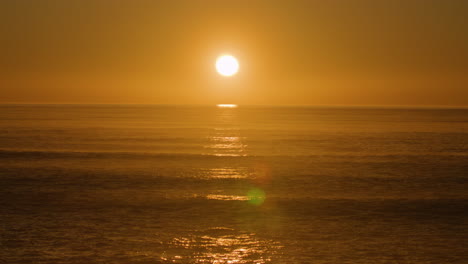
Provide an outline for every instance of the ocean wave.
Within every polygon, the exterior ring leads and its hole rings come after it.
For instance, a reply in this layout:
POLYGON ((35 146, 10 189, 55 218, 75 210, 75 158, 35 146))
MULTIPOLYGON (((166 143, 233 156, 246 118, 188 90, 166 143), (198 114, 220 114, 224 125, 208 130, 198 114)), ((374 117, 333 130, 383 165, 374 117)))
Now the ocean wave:
POLYGON ((283 155, 270 153, 251 154, 241 153, 198 153, 176 152, 159 152, 137 151, 100 151, 50 150, 20 149, 0 149, 0 158, 135 158, 168 158, 203 159, 207 158, 220 159, 235 159, 258 158, 273 158, 290 159, 304 158, 325 159, 329 158, 338 159, 356 159, 363 160, 376 158, 377 159, 398 159, 411 157, 413 162, 417 159, 429 159, 444 156, 444 158, 465 158, 468 153, 452 152, 426 153, 427 154, 417 153, 374 153, 344 152, 338 152, 294 154, 295 155, 287 154, 283 155))

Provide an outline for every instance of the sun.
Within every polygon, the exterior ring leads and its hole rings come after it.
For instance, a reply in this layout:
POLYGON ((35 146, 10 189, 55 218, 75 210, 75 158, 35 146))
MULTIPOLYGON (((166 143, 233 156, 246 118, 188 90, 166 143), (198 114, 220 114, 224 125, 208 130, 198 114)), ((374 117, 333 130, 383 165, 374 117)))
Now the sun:
POLYGON ((217 58, 215 66, 218 73, 224 76, 230 76, 234 75, 238 72, 239 68, 239 64, 236 58, 230 55, 223 55, 217 58))

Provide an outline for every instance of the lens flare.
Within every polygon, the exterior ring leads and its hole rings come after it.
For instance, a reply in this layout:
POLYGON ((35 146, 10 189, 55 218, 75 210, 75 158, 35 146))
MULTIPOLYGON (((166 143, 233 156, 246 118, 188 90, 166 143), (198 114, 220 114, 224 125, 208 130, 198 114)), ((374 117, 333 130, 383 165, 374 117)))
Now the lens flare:
POLYGON ((248 201, 249 203, 257 206, 262 205, 266 198, 266 196, 265 192, 261 189, 257 188, 253 188, 249 190, 247 194, 248 201))

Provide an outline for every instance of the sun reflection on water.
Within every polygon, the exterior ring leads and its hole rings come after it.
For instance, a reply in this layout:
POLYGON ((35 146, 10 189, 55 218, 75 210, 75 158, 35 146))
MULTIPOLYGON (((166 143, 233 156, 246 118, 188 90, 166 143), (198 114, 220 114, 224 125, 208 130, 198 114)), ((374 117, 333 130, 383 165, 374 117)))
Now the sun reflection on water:
POLYGON ((216 123, 208 137, 208 143, 203 147, 208 150, 208 154, 218 156, 247 156, 247 145, 245 142, 245 137, 242 137, 240 131, 240 122, 237 109, 234 108, 238 105, 224 104, 217 106, 220 108, 216 113, 216 123))
MULTIPOLYGON (((173 238, 167 246, 168 251, 160 257, 164 262, 181 263, 271 263, 280 257, 283 246, 278 242, 270 238, 268 232, 264 232, 265 228, 269 231, 276 227, 274 214, 269 205, 263 203, 266 199, 266 186, 270 183, 271 171, 266 164, 249 163, 239 167, 234 163, 224 163, 218 167, 208 167, 200 169, 201 180, 208 181, 211 188, 199 193, 194 197, 210 200, 207 204, 214 204, 224 209, 220 212, 219 219, 222 219, 224 211, 231 213, 229 220, 234 216, 240 230, 221 226, 204 229, 192 228, 186 235, 173 238)), ((234 105, 219 105, 216 122, 210 131, 205 147, 208 155, 242 157, 248 156, 247 138, 242 135, 239 117, 234 105)), ((232 159, 221 159, 226 162, 232 159)))
POLYGON ((236 108, 239 106, 235 104, 217 104, 217 107, 222 108, 236 108))
POLYGON ((247 196, 228 195, 221 195, 211 194, 206 196, 207 199, 214 200, 239 201, 245 201, 249 200, 249 197, 247 196))
POLYGON ((217 168, 203 169, 202 172, 203 178, 210 179, 245 179, 249 177, 250 175, 247 167, 220 167, 222 168, 217 168))
POLYGON ((217 135, 209 137, 210 144, 204 147, 211 150, 215 156, 247 156, 246 150, 247 144, 243 143, 244 138, 237 135, 238 131, 228 130, 227 131, 217 132, 217 135))
POLYGON ((274 257, 278 255, 282 246, 277 242, 266 239, 260 239, 255 233, 249 232, 240 232, 232 228, 220 227, 215 227, 203 231, 204 235, 200 234, 194 234, 190 236, 175 238, 170 242, 172 247, 187 250, 192 253, 190 256, 183 256, 177 255, 171 256, 165 255, 163 260, 168 260, 177 263, 184 263, 188 262, 199 263, 270 263, 274 257))

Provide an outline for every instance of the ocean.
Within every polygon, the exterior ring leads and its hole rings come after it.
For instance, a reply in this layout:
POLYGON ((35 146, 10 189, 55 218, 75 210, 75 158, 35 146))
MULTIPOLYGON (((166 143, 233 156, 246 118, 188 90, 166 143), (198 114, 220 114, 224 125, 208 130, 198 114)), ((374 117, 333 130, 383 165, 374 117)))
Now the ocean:
POLYGON ((468 263, 468 212, 467 208, 468 150, 468 109, 430 109, 346 107, 253 107, 122 105, 0 105, 0 263, 317 263, 435 263, 468 263))

